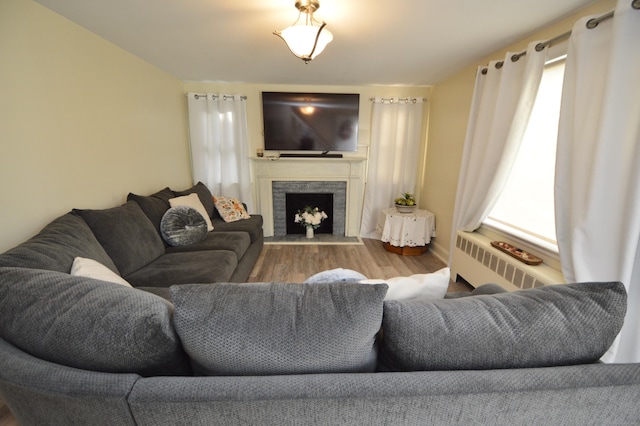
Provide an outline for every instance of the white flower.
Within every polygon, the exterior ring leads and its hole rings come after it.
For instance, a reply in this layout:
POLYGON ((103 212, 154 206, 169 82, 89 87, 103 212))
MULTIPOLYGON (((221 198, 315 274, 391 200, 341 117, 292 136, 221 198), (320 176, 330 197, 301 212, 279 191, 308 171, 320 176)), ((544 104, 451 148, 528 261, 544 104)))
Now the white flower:
POLYGON ((306 206, 305 208, 297 212, 294 218, 295 223, 299 223, 303 226, 311 226, 314 228, 318 228, 323 220, 328 218, 327 214, 323 211, 320 211, 318 207, 314 207, 306 206))

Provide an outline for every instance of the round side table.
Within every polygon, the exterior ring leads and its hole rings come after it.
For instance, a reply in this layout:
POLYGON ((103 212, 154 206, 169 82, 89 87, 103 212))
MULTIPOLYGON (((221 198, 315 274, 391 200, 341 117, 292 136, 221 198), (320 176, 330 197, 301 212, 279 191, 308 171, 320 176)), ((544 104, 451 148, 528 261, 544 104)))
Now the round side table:
POLYGON ((427 251, 431 238, 436 236, 435 231, 435 218, 434 214, 426 210, 417 209, 410 213, 399 213, 396 208, 392 207, 384 210, 385 220, 381 240, 383 241, 385 249, 388 251, 407 256, 416 255, 420 255, 427 251))

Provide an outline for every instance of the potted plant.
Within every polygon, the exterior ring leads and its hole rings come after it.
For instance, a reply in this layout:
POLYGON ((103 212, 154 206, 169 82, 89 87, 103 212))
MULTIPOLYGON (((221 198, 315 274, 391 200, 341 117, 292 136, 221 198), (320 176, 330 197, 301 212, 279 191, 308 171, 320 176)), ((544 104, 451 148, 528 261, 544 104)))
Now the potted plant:
POLYGON ((397 198, 394 200, 396 208, 400 213, 409 213, 413 212, 416 208, 416 202, 413 194, 408 192, 404 192, 401 197, 397 198))

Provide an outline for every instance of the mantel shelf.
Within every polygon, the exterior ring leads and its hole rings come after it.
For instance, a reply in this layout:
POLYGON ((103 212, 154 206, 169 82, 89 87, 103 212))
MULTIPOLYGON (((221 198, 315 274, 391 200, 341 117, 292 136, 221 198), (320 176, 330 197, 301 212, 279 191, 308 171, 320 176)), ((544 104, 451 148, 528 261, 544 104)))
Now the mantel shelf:
POLYGON ((366 157, 354 156, 346 156, 341 158, 329 157, 325 158, 321 157, 268 157, 251 157, 252 160, 262 162, 274 162, 278 161, 295 162, 302 162, 306 161, 319 162, 328 162, 332 161, 337 162, 362 162, 366 161, 366 157))

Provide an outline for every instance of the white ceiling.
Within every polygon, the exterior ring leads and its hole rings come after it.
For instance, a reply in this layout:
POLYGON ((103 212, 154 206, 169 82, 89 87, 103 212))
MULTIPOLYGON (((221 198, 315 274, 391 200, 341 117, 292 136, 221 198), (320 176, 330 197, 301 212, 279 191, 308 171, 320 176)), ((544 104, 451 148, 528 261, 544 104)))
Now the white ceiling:
POLYGON ((316 18, 325 21, 334 38, 321 55, 307 65, 290 53, 283 41, 271 33, 292 24, 298 15, 293 0, 37 0, 38 2, 183 81, 213 81, 279 84, 358 85, 431 85, 485 56, 525 37, 533 32, 594 2, 594 0, 371 0, 321 0, 316 18))

